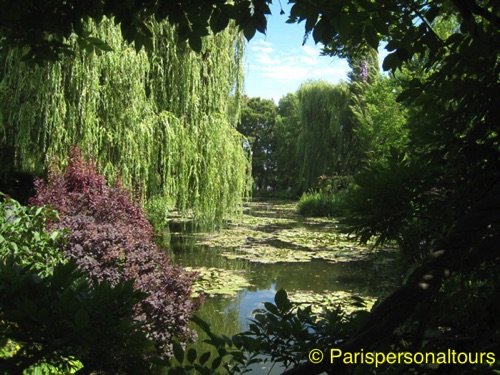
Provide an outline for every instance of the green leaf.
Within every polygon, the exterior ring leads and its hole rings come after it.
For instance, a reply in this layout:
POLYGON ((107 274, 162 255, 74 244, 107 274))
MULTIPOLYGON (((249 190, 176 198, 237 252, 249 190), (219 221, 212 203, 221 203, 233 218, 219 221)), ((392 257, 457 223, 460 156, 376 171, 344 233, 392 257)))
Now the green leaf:
POLYGON ((194 363, 194 360, 195 362, 197 356, 197 352, 194 348, 190 348, 188 351, 187 355, 187 359, 190 363, 194 363))
POLYGON ((290 18, 297 18, 302 16, 307 10, 306 5, 300 2, 295 2, 290 11, 290 18))
POLYGON ((382 65, 384 71, 395 71, 400 64, 400 60, 399 60, 396 52, 393 52, 385 57, 385 58, 382 65))
POLYGON ((107 43, 102 40, 98 38, 92 37, 88 37, 84 39, 95 48, 104 51, 109 52, 113 51, 113 48, 108 45, 107 43))
POLYGON ((328 44, 332 40, 336 33, 336 31, 334 28, 326 18, 321 18, 317 23, 314 28, 313 33, 313 38, 316 43, 320 42, 324 44, 328 44))
POLYGON ((174 342, 173 345, 173 351, 175 359, 181 364, 183 363, 184 359, 184 350, 181 345, 177 342, 174 342))
POLYGON ((273 314, 278 315, 279 315, 279 311, 277 307, 273 304, 269 302, 265 302, 264 305, 267 310, 273 314))
POLYGON ((280 289, 280 290, 276 292, 275 297, 274 299, 277 307, 281 310, 285 309, 290 303, 286 292, 284 289, 280 289))
POLYGON ((10 242, 9 244, 14 253, 16 253, 20 250, 19 249, 16 243, 14 242, 10 242))
POLYGON ((402 102, 407 100, 411 100, 418 96, 420 93, 420 92, 414 89, 408 89, 403 91, 397 96, 396 101, 398 102, 402 102))
POLYGON ((50 238, 52 241, 56 241, 61 235, 62 234, 58 231, 55 231, 50 234, 50 238))
POLYGON ((351 296, 351 300, 352 299, 359 302, 364 303, 364 299, 358 296, 351 296))
POLYGON ((267 22, 266 17, 262 14, 256 13, 252 18, 252 20, 255 27, 258 31, 264 34, 266 33, 267 26, 267 22))
POLYGON ((409 51, 405 48, 401 48, 403 47, 399 48, 396 51, 397 56, 400 61, 405 61, 409 59, 410 55, 409 51))
POLYGON ((211 355, 211 353, 210 352, 206 352, 202 354, 199 359, 199 363, 202 365, 203 365, 207 362, 211 355))
POLYGON ((202 41, 200 36, 196 35, 191 35, 188 40, 189 42, 189 44, 192 50, 198 53, 201 51, 202 47, 202 41))
POLYGON ((305 26, 305 32, 307 33, 311 31, 318 20, 319 16, 319 13, 315 10, 311 8, 309 13, 306 19, 305 26))
POLYGON ((222 334, 222 338, 226 344, 230 347, 232 346, 232 342, 231 338, 227 337, 229 336, 223 335, 222 334))
POLYGON ((365 38, 368 45, 375 49, 378 49, 380 41, 379 37, 375 29, 371 27, 366 30, 365 33, 365 38))
POLYGON ((243 31, 245 38, 249 41, 252 39, 256 32, 256 28, 251 24, 250 24, 246 26, 243 31))
POLYGON ((222 357, 218 357, 214 359, 212 363, 211 368, 214 370, 221 366, 222 361, 222 357))
POLYGON ((397 49, 399 44, 399 42, 394 40, 391 40, 386 44, 385 49, 390 52, 391 52, 397 49))
POLYGON ((211 18, 210 21, 210 26, 211 30, 215 33, 217 33, 223 30, 228 26, 229 20, 229 19, 224 13, 220 12, 221 13, 214 13, 211 18))

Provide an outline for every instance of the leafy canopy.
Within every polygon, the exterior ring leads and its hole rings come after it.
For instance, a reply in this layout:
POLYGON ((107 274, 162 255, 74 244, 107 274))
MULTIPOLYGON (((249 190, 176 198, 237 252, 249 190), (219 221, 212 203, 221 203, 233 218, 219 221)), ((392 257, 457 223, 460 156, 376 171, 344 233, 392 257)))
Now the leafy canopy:
POLYGON ((120 27, 125 40, 134 44, 137 51, 144 47, 153 50, 152 35, 148 21, 152 16, 158 21, 168 20, 171 24, 177 26, 179 41, 187 41, 192 49, 199 52, 202 46, 201 38, 212 32, 217 33, 225 29, 231 20, 235 21, 247 39, 252 38, 256 31, 266 32, 266 15, 270 13, 267 0, 224 1, 220 0, 211 2, 203 0, 173 1, 159 1, 132 0, 124 2, 111 0, 48 2, 33 0, 18 2, 2 0, 0 4, 2 11, 0 18, 0 46, 2 50, 14 47, 27 47, 26 59, 38 60, 57 60, 62 52, 69 53, 70 49, 66 39, 75 33, 83 45, 105 50, 111 50, 106 41, 90 36, 86 29, 86 21, 91 18, 99 22, 105 17, 113 18, 120 27))

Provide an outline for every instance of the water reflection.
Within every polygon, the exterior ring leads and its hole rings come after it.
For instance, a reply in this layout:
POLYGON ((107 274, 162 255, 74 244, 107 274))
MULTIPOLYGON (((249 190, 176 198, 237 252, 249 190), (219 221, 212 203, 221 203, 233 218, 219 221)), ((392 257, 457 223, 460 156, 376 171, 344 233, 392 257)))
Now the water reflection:
POLYGON ((361 287, 376 293, 377 287, 370 288, 368 281, 373 277, 377 270, 369 260, 332 263, 326 260, 314 259, 308 262, 261 264, 242 259, 229 259, 220 255, 222 252, 235 251, 222 248, 196 247, 186 250, 179 249, 174 252, 174 261, 186 267, 211 267, 246 271, 249 279, 258 289, 269 289, 273 283, 277 284, 278 289, 283 288, 289 290, 310 290, 316 292, 327 290, 339 290, 356 289, 361 287))
MULTIPOLYGON (((283 288, 289 292, 300 290, 305 290, 317 293, 327 291, 353 291, 367 295, 377 296, 378 292, 375 284, 369 282, 372 272, 368 262, 343 263, 334 264, 319 260, 306 263, 278 264, 255 264, 241 261, 224 259, 220 261, 233 269, 245 269, 253 286, 238 292, 234 298, 227 298, 219 296, 207 298, 198 314, 201 318, 210 323, 212 330, 218 334, 230 336, 248 329, 253 311, 263 308, 264 302, 273 302, 276 291, 283 288)), ((214 264, 214 259, 219 257, 202 256, 193 258, 185 254, 177 259, 185 266, 200 266, 221 267, 220 263, 214 264)), ((261 363, 251 366, 251 374, 260 375, 268 374, 273 375, 281 374, 284 369, 277 364, 273 368, 273 363, 261 363)), ((201 339, 197 344, 197 349, 203 351, 213 351, 210 346, 203 344, 201 339)))
POLYGON ((353 291, 364 295, 379 296, 380 290, 377 284, 377 271, 369 261, 361 261, 338 263, 333 263, 323 260, 313 260, 309 262, 295 263, 260 264, 238 259, 228 259, 218 254, 228 250, 219 248, 194 247, 185 251, 179 249, 175 251, 175 262, 187 267, 211 267, 245 271, 245 275, 252 285, 238 293, 234 298, 218 297, 207 298, 199 314, 210 322, 217 321, 222 317, 228 326, 233 326, 222 331, 232 334, 247 328, 248 324, 247 320, 255 309, 262 307, 263 302, 272 301, 277 290, 284 288, 287 292, 300 291, 306 291, 314 293, 322 293, 326 291, 353 291))
MULTIPOLYGON (((193 232, 193 228, 179 228, 172 226, 169 234, 164 236, 168 241, 168 250, 174 262, 186 267, 199 268, 203 267, 238 271, 242 272, 251 285, 229 297, 218 296, 206 298, 198 315, 210 324, 212 331, 220 335, 230 336, 247 329, 252 316, 252 312, 263 307, 264 302, 273 301, 276 291, 283 288, 289 293, 300 291, 316 294, 339 291, 348 291, 371 297, 381 297, 386 293, 383 284, 394 285, 396 271, 388 272, 380 270, 392 267, 391 258, 388 263, 378 254, 369 255, 361 260, 334 263, 324 259, 316 259, 306 262, 259 263, 257 258, 253 261, 225 256, 221 253, 238 252, 234 247, 224 247, 197 245, 200 234, 193 232)), ((304 228, 309 233, 334 233, 335 227, 332 223, 306 222, 292 215, 293 207, 273 205, 257 205, 260 211, 255 209, 250 212, 253 221, 248 221, 246 225, 263 233, 275 235, 270 239, 276 242, 276 233, 285 228, 304 228), (275 220, 262 223, 255 222, 253 218, 259 216, 269 218, 286 217, 288 221, 278 225, 275 220)), ((252 374, 268 374, 271 365, 260 364, 253 367, 252 374)), ((202 343, 204 338, 203 333, 196 344, 199 351, 212 351, 212 347, 202 343)), ((282 369, 276 367, 269 373, 274 374, 281 373, 282 369)))

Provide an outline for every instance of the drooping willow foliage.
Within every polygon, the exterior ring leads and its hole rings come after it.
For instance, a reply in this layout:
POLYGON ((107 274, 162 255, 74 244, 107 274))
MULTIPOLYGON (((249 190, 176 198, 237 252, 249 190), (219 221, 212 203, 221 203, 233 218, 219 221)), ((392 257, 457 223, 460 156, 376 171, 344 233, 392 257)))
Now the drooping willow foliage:
POLYGON ((11 52, 2 63, 0 74, 0 138, 4 173, 11 170, 41 174, 51 162, 63 163, 72 145, 76 144, 95 158, 106 176, 112 181, 118 169, 124 183, 141 191, 149 205, 164 213, 167 207, 176 207, 184 212, 191 210, 200 221, 210 222, 220 220, 224 214, 237 209, 246 190, 250 163, 242 148, 242 136, 235 130, 242 84, 242 67, 243 41, 235 27, 204 39, 202 53, 196 54, 185 45, 177 43, 174 28, 166 23, 151 22, 150 26, 154 36, 154 48, 152 52, 137 51, 123 41, 120 31, 111 20, 104 19, 101 23, 88 25, 92 34, 105 40, 113 48, 113 52, 88 51, 74 43, 75 56, 64 56, 62 61, 42 67, 33 67, 19 61, 19 52, 11 52))
POLYGON ((324 81, 312 81, 302 85, 297 92, 299 101, 301 125, 302 126, 297 145, 297 156, 299 164, 299 172, 302 189, 308 189, 316 186, 318 176, 325 174, 343 174, 349 157, 353 134, 346 120, 346 114, 349 96, 349 90, 346 84, 333 85, 324 81))

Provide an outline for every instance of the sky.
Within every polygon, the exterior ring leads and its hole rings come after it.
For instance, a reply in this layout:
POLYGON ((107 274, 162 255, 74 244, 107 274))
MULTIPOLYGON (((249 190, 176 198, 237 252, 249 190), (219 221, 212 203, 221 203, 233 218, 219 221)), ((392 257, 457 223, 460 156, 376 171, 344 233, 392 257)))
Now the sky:
POLYGON ((271 5, 272 15, 268 16, 267 35, 257 33, 246 46, 246 56, 244 60, 245 78, 245 93, 250 97, 258 97, 274 100, 277 104, 280 98, 288 93, 295 93, 302 83, 308 80, 323 80, 333 83, 337 83, 342 80, 347 82, 347 74, 349 67, 345 60, 328 56, 320 56, 321 44, 316 45, 311 36, 306 44, 302 45, 304 33, 304 23, 296 24, 286 24, 289 7, 285 0, 281 0, 285 15, 280 15, 280 6, 278 0, 271 5))

